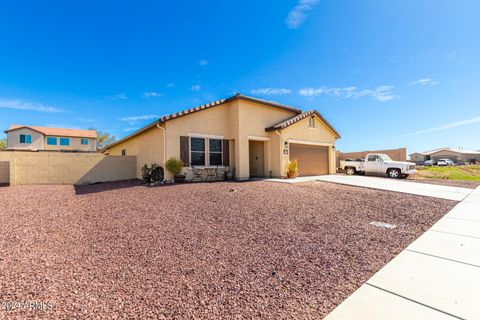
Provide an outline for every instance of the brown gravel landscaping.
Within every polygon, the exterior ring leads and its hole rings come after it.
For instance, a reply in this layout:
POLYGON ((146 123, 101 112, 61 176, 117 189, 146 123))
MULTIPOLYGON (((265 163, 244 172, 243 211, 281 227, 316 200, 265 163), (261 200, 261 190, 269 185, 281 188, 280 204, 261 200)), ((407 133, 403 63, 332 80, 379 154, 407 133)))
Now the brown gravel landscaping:
POLYGON ((419 183, 433 184, 449 186, 457 187, 461 187, 465 188, 474 189, 479 186, 480 186, 480 183, 475 181, 459 180, 438 179, 420 178, 413 177, 409 177, 406 181, 418 182, 419 183))
POLYGON ((162 318, 209 319, 262 318, 269 319, 320 318, 324 316, 456 204, 452 201, 318 182, 292 185, 260 181, 239 183, 227 182, 144 187, 137 182, 113 183, 79 187, 65 186, 29 186, 0 188, 0 304, 0 318, 113 318, 132 319, 162 318), (5 303, 26 301, 52 303, 43 310, 5 310, 5 303), (381 221, 397 225, 397 229, 385 230, 368 224, 373 221, 381 221))

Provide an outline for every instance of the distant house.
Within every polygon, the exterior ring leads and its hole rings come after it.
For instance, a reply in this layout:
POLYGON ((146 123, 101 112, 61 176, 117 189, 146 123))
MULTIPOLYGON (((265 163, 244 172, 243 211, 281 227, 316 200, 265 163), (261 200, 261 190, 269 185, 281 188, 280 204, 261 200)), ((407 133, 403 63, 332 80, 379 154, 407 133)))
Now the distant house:
POLYGON ((7 134, 7 150, 21 150, 44 151, 73 151, 94 152, 97 148, 97 132, 94 130, 83 130, 63 128, 53 128, 36 126, 18 125, 14 124, 9 129, 4 132, 7 134))
POLYGON ((469 163, 470 162, 480 162, 480 151, 470 150, 465 149, 461 148, 450 148, 446 147, 433 150, 423 152, 419 152, 410 154, 410 160, 416 163, 422 163, 427 160, 450 159, 456 163, 461 162, 469 163))

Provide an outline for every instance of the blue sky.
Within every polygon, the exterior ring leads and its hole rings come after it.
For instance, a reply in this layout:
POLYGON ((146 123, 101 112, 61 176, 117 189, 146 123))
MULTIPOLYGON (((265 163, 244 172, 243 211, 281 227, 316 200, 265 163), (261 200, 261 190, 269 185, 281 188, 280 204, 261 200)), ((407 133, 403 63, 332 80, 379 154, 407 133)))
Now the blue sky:
POLYGON ((122 137, 160 116, 228 96, 238 92, 307 109, 317 108, 343 135, 336 148, 346 151, 407 146, 409 153, 446 146, 480 149, 480 2, 476 1, 351 1, 335 0, 249 1, 21 1, 0 1, 0 128, 7 129, 11 123, 86 128, 92 127, 122 137))

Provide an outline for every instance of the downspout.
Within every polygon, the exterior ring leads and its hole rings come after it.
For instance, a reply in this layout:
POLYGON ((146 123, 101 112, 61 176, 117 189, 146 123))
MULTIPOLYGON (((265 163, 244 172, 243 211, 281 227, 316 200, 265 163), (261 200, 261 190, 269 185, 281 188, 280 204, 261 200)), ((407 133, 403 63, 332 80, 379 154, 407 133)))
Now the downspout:
POLYGON ((166 158, 166 129, 162 127, 161 127, 159 123, 157 123, 157 128, 161 129, 163 132, 163 144, 164 148, 163 153, 163 166, 165 166, 166 158))

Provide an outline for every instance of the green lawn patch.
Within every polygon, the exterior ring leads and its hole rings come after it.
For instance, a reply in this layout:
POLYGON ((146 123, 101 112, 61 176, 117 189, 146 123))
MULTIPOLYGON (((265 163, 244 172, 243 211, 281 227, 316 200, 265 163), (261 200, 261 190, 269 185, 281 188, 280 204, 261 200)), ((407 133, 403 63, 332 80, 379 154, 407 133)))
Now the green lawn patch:
POLYGON ((455 180, 459 180, 480 181, 480 165, 466 165, 464 166, 458 166, 436 167, 417 167, 417 175, 424 178, 443 179, 455 180))

